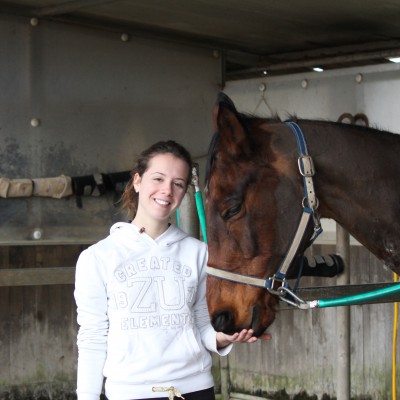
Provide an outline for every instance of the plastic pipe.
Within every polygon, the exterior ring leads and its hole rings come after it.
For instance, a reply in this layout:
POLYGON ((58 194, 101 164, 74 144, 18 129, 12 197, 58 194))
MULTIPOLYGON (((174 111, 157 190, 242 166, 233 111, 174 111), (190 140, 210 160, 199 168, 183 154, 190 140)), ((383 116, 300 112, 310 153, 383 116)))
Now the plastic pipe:
POLYGON ((359 304, 366 300, 371 300, 375 299, 400 292, 400 284, 399 284, 365 293, 334 299, 322 299, 318 300, 318 308, 334 307, 350 305, 359 304))
POLYGON ((205 213, 203 203, 202 195, 201 191, 196 191, 195 196, 197 210, 200 222, 201 229, 203 237, 204 242, 207 243, 206 222, 205 213))

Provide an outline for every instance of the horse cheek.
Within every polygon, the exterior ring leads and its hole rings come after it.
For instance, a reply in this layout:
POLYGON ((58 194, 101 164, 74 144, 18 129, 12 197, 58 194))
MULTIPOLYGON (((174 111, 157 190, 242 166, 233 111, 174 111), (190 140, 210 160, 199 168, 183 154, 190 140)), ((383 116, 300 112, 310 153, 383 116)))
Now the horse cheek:
MULTIPOLYGON (((250 260, 258 255, 258 246, 257 237, 251 224, 248 223, 247 218, 243 220, 239 220, 232 224, 229 230, 234 243, 233 248, 240 249, 240 257, 244 260, 250 260)), ((236 257, 236 262, 239 263, 240 259, 236 257)), ((236 253, 238 253, 236 249, 236 253)))

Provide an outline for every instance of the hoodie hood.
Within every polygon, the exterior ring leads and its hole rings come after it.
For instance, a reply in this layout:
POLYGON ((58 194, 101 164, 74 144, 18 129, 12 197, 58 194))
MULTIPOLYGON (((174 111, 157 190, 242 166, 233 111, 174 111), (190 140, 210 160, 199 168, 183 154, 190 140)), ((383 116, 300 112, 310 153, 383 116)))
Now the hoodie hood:
POLYGON ((189 236, 186 232, 183 231, 179 228, 172 224, 168 228, 165 232, 155 239, 154 239, 144 232, 141 233, 139 228, 135 225, 131 223, 120 222, 113 225, 110 230, 110 235, 112 236, 117 235, 119 240, 120 239, 124 241, 129 240, 129 241, 134 240, 137 242, 141 242, 142 241, 152 245, 165 246, 170 246, 176 243, 181 241, 189 236))

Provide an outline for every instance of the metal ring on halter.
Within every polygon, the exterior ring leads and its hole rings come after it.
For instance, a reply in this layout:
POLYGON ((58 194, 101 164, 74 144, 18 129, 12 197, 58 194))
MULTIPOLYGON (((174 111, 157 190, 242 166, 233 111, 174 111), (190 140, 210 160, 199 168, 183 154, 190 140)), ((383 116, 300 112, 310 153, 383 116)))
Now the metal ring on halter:
POLYGON ((285 287, 289 284, 288 283, 285 278, 283 279, 277 278, 276 274, 275 276, 274 274, 273 277, 268 278, 269 283, 269 287, 267 289, 270 293, 276 295, 281 296, 280 292, 280 288, 285 287), (282 284, 276 289, 274 288, 275 284, 275 282, 282 284))
POLYGON ((312 209, 313 211, 317 210, 319 206, 319 202, 318 198, 315 198, 315 205, 314 207, 310 207, 309 205, 306 206, 305 202, 309 200, 308 199, 307 197, 303 197, 302 202, 302 207, 304 208, 308 207, 312 209))

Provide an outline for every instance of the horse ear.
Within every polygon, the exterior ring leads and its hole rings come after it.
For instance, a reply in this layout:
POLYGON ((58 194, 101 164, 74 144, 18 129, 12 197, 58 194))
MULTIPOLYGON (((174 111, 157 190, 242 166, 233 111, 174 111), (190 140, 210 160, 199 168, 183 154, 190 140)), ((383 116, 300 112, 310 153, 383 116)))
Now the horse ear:
POLYGON ((247 136, 245 128, 243 125, 240 114, 237 111, 231 99, 221 92, 218 97, 217 102, 214 108, 213 116, 214 122, 214 129, 219 132, 221 142, 223 142, 226 149, 231 155, 236 156, 243 153, 247 154, 250 150, 247 136))

